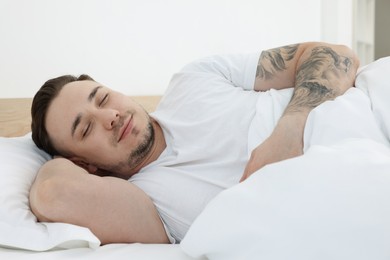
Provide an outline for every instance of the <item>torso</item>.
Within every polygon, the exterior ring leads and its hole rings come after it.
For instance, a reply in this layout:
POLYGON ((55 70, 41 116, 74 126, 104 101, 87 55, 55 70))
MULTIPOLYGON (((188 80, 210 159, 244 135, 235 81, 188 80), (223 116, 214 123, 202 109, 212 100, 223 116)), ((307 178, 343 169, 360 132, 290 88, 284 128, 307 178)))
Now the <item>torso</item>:
POLYGON ((196 88, 176 95, 172 99, 168 96, 160 105, 158 109, 152 116, 162 127, 167 146, 165 150, 158 159, 143 169, 130 180, 145 191, 153 200, 163 220, 173 237, 178 241, 182 239, 191 224, 211 199, 223 190, 237 184, 244 170, 248 157, 248 130, 254 114, 258 92, 247 91, 227 85, 209 82, 215 86, 213 90, 205 89, 200 85, 196 88))

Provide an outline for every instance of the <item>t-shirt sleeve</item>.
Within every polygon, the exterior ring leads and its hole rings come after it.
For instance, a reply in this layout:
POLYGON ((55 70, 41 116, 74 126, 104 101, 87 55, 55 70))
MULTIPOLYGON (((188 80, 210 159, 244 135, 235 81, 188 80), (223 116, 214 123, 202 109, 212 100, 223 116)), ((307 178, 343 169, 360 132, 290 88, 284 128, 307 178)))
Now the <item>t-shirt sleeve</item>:
POLYGON ((181 73, 188 73, 207 74, 208 77, 218 77, 223 78, 229 81, 233 86, 242 88, 246 90, 254 90, 255 77, 260 53, 251 53, 249 54, 241 54, 219 55, 212 56, 205 58, 200 59, 193 62, 185 66, 181 71, 181 73))

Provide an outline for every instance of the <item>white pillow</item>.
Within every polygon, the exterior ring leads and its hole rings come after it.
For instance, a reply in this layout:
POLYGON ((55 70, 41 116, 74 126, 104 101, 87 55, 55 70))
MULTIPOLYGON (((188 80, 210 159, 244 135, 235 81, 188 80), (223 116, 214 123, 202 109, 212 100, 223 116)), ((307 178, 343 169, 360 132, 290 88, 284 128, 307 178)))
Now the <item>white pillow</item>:
POLYGON ((94 248, 99 246, 100 242, 89 229, 72 225, 61 223, 39 223, 30 210, 29 205, 29 191, 37 172, 41 165, 51 158, 50 156, 36 147, 31 138, 30 134, 23 137, 9 138, 0 137, 0 221, 0 246, 4 247, 15 248, 37 251, 43 251, 58 248, 90 247, 94 248))

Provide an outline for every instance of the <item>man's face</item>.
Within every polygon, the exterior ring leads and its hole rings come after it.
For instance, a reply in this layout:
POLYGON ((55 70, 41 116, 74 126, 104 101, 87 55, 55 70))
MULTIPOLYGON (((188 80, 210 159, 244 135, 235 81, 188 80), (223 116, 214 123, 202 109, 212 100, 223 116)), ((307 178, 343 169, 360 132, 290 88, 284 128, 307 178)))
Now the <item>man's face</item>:
POLYGON ((147 156, 154 141, 153 128, 148 115, 144 109, 130 98, 122 94, 105 87, 95 81, 77 81, 65 85, 58 95, 52 102, 47 112, 46 123, 47 131, 57 150, 72 160, 93 165, 102 169, 117 173, 128 174, 147 156))

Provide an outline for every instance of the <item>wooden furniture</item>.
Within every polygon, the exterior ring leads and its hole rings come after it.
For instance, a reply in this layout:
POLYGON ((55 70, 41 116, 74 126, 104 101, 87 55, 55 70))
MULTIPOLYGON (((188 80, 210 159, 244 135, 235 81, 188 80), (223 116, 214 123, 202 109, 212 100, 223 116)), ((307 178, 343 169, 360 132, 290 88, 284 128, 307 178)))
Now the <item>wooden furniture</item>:
MULTIPOLYGON (((30 131, 31 119, 31 115, 30 113, 32 98, 14 98, 10 99, 0 99, 0 137, 15 137, 24 135, 30 131)), ((132 98, 142 105, 148 112, 154 111, 161 97, 159 96, 136 96, 132 98)))

